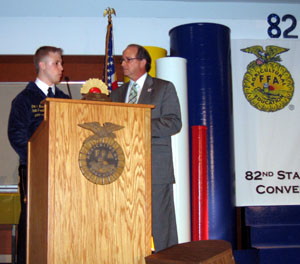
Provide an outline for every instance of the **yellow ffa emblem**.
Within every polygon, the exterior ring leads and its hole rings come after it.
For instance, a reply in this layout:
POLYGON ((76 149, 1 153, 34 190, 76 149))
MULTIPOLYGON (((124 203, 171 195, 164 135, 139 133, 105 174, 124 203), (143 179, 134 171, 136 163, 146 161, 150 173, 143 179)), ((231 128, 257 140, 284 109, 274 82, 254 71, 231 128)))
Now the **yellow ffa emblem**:
POLYGON ((247 67, 247 71, 244 76, 243 81, 243 90, 246 98, 250 104, 259 110, 267 112, 274 112, 282 109, 289 103, 293 96, 294 90, 294 82, 292 77, 288 70, 284 66, 279 63, 282 60, 278 54, 288 51, 289 49, 276 46, 267 46, 265 51, 262 46, 253 46, 241 50, 241 51, 254 54, 257 58, 256 60, 249 63, 247 67))
POLYGON ((79 166, 84 176, 89 180, 94 183, 103 185, 105 184, 109 184, 118 179, 123 171, 125 163, 125 159, 123 151, 119 144, 115 140, 116 135, 112 132, 124 127, 111 123, 104 123, 102 127, 98 122, 91 122, 89 123, 79 124, 80 127, 87 129, 93 132, 95 134, 85 139, 79 153, 79 166))

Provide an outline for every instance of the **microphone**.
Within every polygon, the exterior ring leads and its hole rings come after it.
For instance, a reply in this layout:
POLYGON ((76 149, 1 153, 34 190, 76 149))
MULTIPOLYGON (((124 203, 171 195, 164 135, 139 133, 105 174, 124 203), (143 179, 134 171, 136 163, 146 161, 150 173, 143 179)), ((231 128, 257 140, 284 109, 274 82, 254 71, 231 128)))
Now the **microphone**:
POLYGON ((71 91, 69 85, 69 83, 68 83, 70 79, 69 78, 68 76, 65 76, 65 79, 68 90, 69 96, 71 100, 72 98, 72 96, 71 91))

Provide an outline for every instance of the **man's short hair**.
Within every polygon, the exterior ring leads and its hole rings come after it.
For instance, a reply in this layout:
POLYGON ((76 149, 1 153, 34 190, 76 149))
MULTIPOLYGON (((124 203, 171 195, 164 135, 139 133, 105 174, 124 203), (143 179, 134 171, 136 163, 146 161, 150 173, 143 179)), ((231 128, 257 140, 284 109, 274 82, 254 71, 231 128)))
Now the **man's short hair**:
POLYGON ((141 59, 139 60, 145 59, 146 61, 146 62, 145 68, 146 72, 149 72, 151 68, 151 57, 149 53, 143 46, 136 44, 131 44, 126 47, 136 47, 138 50, 136 56, 136 58, 141 59))
POLYGON ((60 53, 61 56, 63 52, 64 51, 60 48, 59 48, 52 46, 43 46, 39 48, 38 48, 33 58, 34 65, 37 72, 38 74, 39 70, 39 65, 40 61, 42 61, 45 57, 49 55, 50 52, 55 53, 60 53))

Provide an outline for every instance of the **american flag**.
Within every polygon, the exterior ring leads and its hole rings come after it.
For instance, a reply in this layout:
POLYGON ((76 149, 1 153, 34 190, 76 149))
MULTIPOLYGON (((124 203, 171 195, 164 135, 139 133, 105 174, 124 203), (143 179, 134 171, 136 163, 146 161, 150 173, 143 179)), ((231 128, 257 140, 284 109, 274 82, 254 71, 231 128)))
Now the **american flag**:
POLYGON ((109 20, 107 27, 106 41, 105 54, 104 68, 103 77, 103 81, 107 86, 109 91, 116 89, 118 86, 114 63, 113 50, 113 36, 112 31, 113 33, 113 27, 111 22, 109 20))

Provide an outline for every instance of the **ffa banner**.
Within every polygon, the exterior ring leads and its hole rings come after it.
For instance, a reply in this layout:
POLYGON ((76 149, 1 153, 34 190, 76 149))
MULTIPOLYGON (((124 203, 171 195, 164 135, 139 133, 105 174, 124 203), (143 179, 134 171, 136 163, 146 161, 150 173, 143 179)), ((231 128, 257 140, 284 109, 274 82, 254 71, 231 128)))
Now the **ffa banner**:
POLYGON ((234 111, 235 157, 236 179, 236 206, 273 205, 300 205, 300 199, 300 40, 287 40, 271 39, 269 40, 232 40, 233 103, 234 111))

